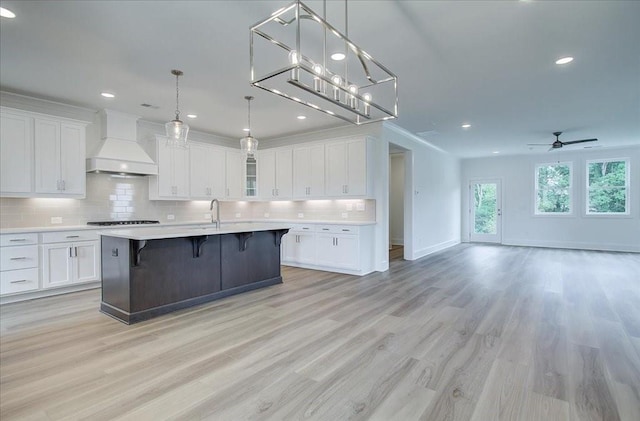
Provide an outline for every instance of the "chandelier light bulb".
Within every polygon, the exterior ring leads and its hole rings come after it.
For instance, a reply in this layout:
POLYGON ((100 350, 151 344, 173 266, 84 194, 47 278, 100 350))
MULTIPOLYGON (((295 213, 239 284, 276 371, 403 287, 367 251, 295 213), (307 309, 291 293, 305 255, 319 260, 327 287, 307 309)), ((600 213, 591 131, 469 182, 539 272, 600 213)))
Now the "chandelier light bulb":
MULTIPOLYGON (((316 76, 314 76, 314 90, 317 92, 324 92, 324 82, 320 77, 316 76)), ((324 73, 324 69, 322 65, 316 63, 316 64, 313 65, 313 70, 316 75, 323 75, 324 73)))
POLYGON ((348 88, 349 92, 353 94, 354 95, 349 95, 349 101, 351 108, 356 109, 358 108, 358 100, 356 96, 355 96, 358 92, 358 87, 355 85, 350 85, 348 88))
POLYGON ((340 101, 340 88, 342 84, 342 80, 340 76, 338 75, 333 75, 331 78, 332 83, 334 84, 333 89, 333 99, 336 101, 340 101))
POLYGON ((367 116, 371 115, 370 114, 370 107, 371 109, 370 103, 372 99, 372 95, 369 93, 365 93, 362 95, 364 102, 364 114, 367 116))
POLYGON ((295 68, 291 70, 291 79, 296 81, 300 78, 298 76, 299 74, 299 70, 297 66, 298 66, 300 62, 300 58, 299 53, 295 50, 291 50, 288 56, 288 57, 290 64, 296 66, 295 68))

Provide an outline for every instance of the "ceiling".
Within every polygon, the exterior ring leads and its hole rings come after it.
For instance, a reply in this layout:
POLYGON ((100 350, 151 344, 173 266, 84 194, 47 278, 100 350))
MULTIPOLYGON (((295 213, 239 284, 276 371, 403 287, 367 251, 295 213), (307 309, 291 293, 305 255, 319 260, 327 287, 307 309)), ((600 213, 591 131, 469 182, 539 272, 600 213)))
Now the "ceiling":
MULTIPOLYGON (((563 131, 562 141, 597 137, 599 142, 563 148, 639 146, 640 140, 640 1, 418 1, 353 0, 348 2, 349 37, 398 76, 400 117, 393 123, 460 157, 471 157, 544 152, 546 147, 529 148, 526 143, 552 143, 554 131, 563 131), (555 64, 555 59, 569 55, 576 59, 563 67, 555 64), (460 127, 464 122, 472 125, 467 130, 460 127)), ((245 94, 257 97, 252 104, 252 133, 264 143, 282 136, 347 124, 337 119, 249 86, 249 27, 289 2, 265 0, 243 1, 30 1, 6 0, 1 5, 16 13, 16 19, 0 19, 0 86, 2 90, 93 108, 109 108, 136 114, 147 120, 162 122, 172 119, 175 106, 175 80, 169 70, 176 68, 185 71, 180 81, 180 107, 182 114, 195 113, 199 118, 188 121, 193 129, 233 138, 242 138, 247 116, 245 94), (117 97, 108 100, 99 96, 102 91, 112 91, 117 97), (140 107, 142 103, 154 105, 157 109, 140 107), (295 119, 300 113, 307 116, 306 120, 295 119)), ((327 1, 327 20, 344 30, 344 1, 327 1)), ((307 0, 309 7, 322 14, 323 1, 307 0)))

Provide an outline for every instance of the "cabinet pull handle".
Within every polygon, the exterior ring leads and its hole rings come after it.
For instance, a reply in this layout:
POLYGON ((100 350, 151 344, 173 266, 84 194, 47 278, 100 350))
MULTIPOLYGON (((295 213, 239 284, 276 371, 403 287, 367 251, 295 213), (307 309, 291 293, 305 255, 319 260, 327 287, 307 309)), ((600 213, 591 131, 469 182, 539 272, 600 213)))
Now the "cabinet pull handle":
POLYGON ((62 180, 62 189, 63 191, 66 190, 66 181, 64 180, 62 180))
POLYGON ((336 246, 340 245, 338 243, 338 241, 339 240, 337 237, 336 240, 335 238, 336 246))
POLYGON ((78 235, 70 235, 66 236, 66 238, 80 238, 80 236, 78 235))
POLYGON ((19 238, 17 239, 11 239, 8 241, 13 242, 23 242, 28 240, 24 238, 19 238))
POLYGON ((350 229, 342 229, 342 231, 346 232, 350 232, 350 229))
POLYGON ((12 258, 9 259, 13 261, 18 260, 25 260, 28 258, 26 257, 14 257, 12 258))
POLYGON ((74 257, 78 257, 78 248, 76 247, 74 247, 74 257))
POLYGON ((26 279, 21 279, 23 280, 18 280, 10 281, 10 284, 16 284, 28 282, 28 280, 26 279))
POLYGON ((71 258, 73 257, 72 253, 72 249, 74 248, 70 247, 69 248, 69 257, 71 258))
POLYGON ((322 230, 326 231, 330 231, 329 230, 328 228, 322 228, 322 230))

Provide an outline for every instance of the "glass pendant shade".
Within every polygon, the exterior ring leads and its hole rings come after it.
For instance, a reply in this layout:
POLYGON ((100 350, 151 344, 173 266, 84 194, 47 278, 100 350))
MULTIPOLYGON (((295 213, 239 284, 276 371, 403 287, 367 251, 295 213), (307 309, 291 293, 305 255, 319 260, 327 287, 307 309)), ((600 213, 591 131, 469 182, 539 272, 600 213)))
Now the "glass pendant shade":
POLYGON ((167 140, 167 145, 175 147, 187 147, 187 138, 189 130, 189 126, 177 118, 165 124, 167 140))
POLYGON ((176 102, 175 119, 165 124, 166 135, 167 139, 167 146, 174 147, 180 147, 187 148, 187 138, 189 130, 189 126, 180 120, 179 101, 179 93, 178 78, 184 74, 181 70, 172 70, 170 73, 176 77, 176 102))
POLYGON ((243 154, 249 157, 253 157, 257 150, 259 141, 255 138, 250 135, 248 135, 240 140, 241 148, 243 154))
POLYGON ((251 122, 250 118, 251 114, 250 108, 250 104, 254 97, 250 96, 243 97, 247 100, 248 106, 248 131, 247 136, 240 139, 240 145, 242 153, 247 157, 253 157, 258 147, 258 140, 251 135, 251 122))

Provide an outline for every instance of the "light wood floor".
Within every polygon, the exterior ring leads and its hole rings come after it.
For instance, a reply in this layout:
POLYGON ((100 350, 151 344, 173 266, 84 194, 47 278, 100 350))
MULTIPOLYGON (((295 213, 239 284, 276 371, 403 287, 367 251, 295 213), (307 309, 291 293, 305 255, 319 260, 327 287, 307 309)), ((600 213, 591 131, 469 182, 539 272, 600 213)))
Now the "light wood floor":
POLYGON ((52 419, 129 420, 200 419, 227 420, 303 419, 442 420, 640 420, 640 254, 573 251, 465 244, 414 262, 393 260, 389 272, 358 277, 284 267, 285 284, 218 301, 128 327, 98 312, 99 290, 1 306, 0 417, 3 421, 52 419))

